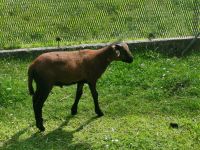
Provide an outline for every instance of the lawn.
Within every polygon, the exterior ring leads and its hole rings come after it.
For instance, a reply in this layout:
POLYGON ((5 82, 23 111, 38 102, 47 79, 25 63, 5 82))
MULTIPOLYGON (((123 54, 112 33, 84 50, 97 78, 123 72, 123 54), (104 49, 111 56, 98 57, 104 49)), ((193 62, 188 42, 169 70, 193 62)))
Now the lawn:
POLYGON ((75 117, 70 115, 70 108, 73 102, 75 94, 76 85, 62 88, 55 87, 46 102, 43 110, 44 114, 46 131, 41 134, 35 126, 33 114, 31 98, 28 94, 27 87, 27 68, 34 57, 24 58, 9 58, 0 60, 0 149, 21 149, 47 150, 52 149, 58 150, 65 149, 114 149, 167 149, 200 149, 200 100, 200 52, 194 52, 185 58, 169 57, 154 51, 149 50, 141 52, 134 52, 135 59, 132 64, 125 64, 121 62, 113 62, 99 81, 98 86, 100 106, 105 114, 102 118, 97 118, 94 112, 94 108, 91 95, 88 86, 84 86, 84 92, 79 105, 78 113, 75 117), (170 123, 176 124, 179 128, 174 128, 170 127, 170 123))
POLYGON ((198 16, 198 3, 193 3, 193 0, 167 0, 163 1, 155 0, 96 0, 95 1, 89 0, 77 0, 76 2, 73 0, 38 0, 40 1, 32 0, 13 0, 11 1, 1 1, 0 6, 0 49, 9 49, 30 47, 34 47, 57 46, 56 37, 62 37, 61 46, 68 45, 72 45, 86 43, 92 43, 114 41, 122 39, 126 40, 143 39, 147 39, 150 33, 154 35, 157 38, 188 36, 195 34, 195 31, 199 31, 198 19, 194 18, 198 16))

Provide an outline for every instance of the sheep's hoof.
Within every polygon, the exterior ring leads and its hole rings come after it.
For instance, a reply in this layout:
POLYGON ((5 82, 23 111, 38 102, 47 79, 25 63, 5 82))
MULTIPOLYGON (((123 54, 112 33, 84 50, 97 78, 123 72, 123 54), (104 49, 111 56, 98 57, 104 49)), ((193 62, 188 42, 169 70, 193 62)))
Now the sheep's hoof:
POLYGON ((101 112, 97 112, 98 117, 100 117, 104 115, 103 112, 99 111, 101 112))
POLYGON ((41 124, 36 124, 37 128, 42 132, 45 131, 45 127, 41 124))
POLYGON ((43 126, 38 129, 42 132, 46 131, 45 130, 45 127, 43 126))
POLYGON ((76 112, 71 112, 71 115, 76 115, 78 113, 76 112))
POLYGON ((76 115, 77 114, 77 110, 75 109, 71 109, 71 115, 76 115))

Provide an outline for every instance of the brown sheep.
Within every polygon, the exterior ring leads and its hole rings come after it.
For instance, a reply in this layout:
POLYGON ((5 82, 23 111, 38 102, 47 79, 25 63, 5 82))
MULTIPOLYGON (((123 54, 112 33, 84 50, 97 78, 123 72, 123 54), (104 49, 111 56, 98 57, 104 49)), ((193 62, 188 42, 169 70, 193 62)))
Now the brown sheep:
POLYGON ((95 111, 98 116, 104 116, 99 106, 98 99, 98 93, 96 89, 96 83, 97 81, 106 69, 109 64, 114 60, 119 61, 130 63, 133 61, 133 57, 129 49, 127 44, 123 43, 118 44, 112 44, 108 46, 98 50, 84 50, 65 52, 51 52, 45 53, 37 57, 32 63, 29 67, 28 72, 28 86, 30 95, 32 95, 33 103, 34 115, 35 113, 36 126, 41 130, 39 131, 44 131, 45 129, 43 125, 42 112, 42 108, 44 103, 53 87, 54 86, 58 86, 69 85, 77 83, 77 89, 76 94, 75 101, 71 109, 71 114, 74 115, 77 113, 77 108, 84 84, 87 83, 89 86, 94 102, 95 107, 95 111), (32 84, 33 80, 35 81, 36 85, 36 90, 35 93, 32 84))

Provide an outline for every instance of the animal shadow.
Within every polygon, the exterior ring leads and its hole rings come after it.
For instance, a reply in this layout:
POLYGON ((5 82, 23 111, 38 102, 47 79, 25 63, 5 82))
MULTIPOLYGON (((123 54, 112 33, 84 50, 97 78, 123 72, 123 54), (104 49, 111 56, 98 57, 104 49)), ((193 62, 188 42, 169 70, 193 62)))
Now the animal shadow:
POLYGON ((23 135, 24 134, 28 134, 30 131, 31 126, 24 129, 20 131, 14 135, 7 141, 6 141, 0 149, 6 150, 17 149, 24 150, 29 149, 43 149, 41 150, 57 149, 61 150, 64 149, 72 150, 79 149, 91 149, 91 145, 87 143, 83 142, 79 143, 73 143, 73 138, 74 138, 73 134, 82 130, 84 127, 85 126, 89 124, 93 121, 97 119, 97 117, 93 117, 88 120, 76 129, 72 131, 69 131, 63 130, 64 127, 68 125, 69 121, 72 117, 73 116, 69 116, 65 119, 67 120, 61 124, 58 128, 48 133, 48 134, 37 132, 32 135, 28 138, 26 139, 22 139, 23 135))

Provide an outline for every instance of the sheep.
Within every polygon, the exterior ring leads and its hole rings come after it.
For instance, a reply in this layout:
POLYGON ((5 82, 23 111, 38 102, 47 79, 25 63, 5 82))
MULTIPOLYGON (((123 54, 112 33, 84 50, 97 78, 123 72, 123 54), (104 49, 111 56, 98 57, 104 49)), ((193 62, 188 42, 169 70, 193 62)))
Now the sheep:
POLYGON ((33 108, 36 122, 36 126, 40 131, 44 131, 45 127, 43 126, 42 109, 44 103, 53 87, 54 86, 59 86, 61 87, 67 85, 77 84, 77 89, 76 93, 75 100, 71 108, 71 114, 76 115, 79 101, 83 92, 83 87, 85 83, 88 84, 93 98, 96 113, 99 117, 104 115, 99 106, 98 99, 98 93, 96 89, 96 85, 97 81, 101 76, 112 61, 122 61, 127 63, 131 63, 133 61, 133 57, 126 43, 115 43, 97 50, 93 50, 87 49, 76 51, 68 51, 50 52, 42 54, 35 59, 31 64, 28 69, 28 86, 29 92, 32 97, 33 108), (36 86, 36 90, 34 91, 32 83, 34 79, 36 86))

